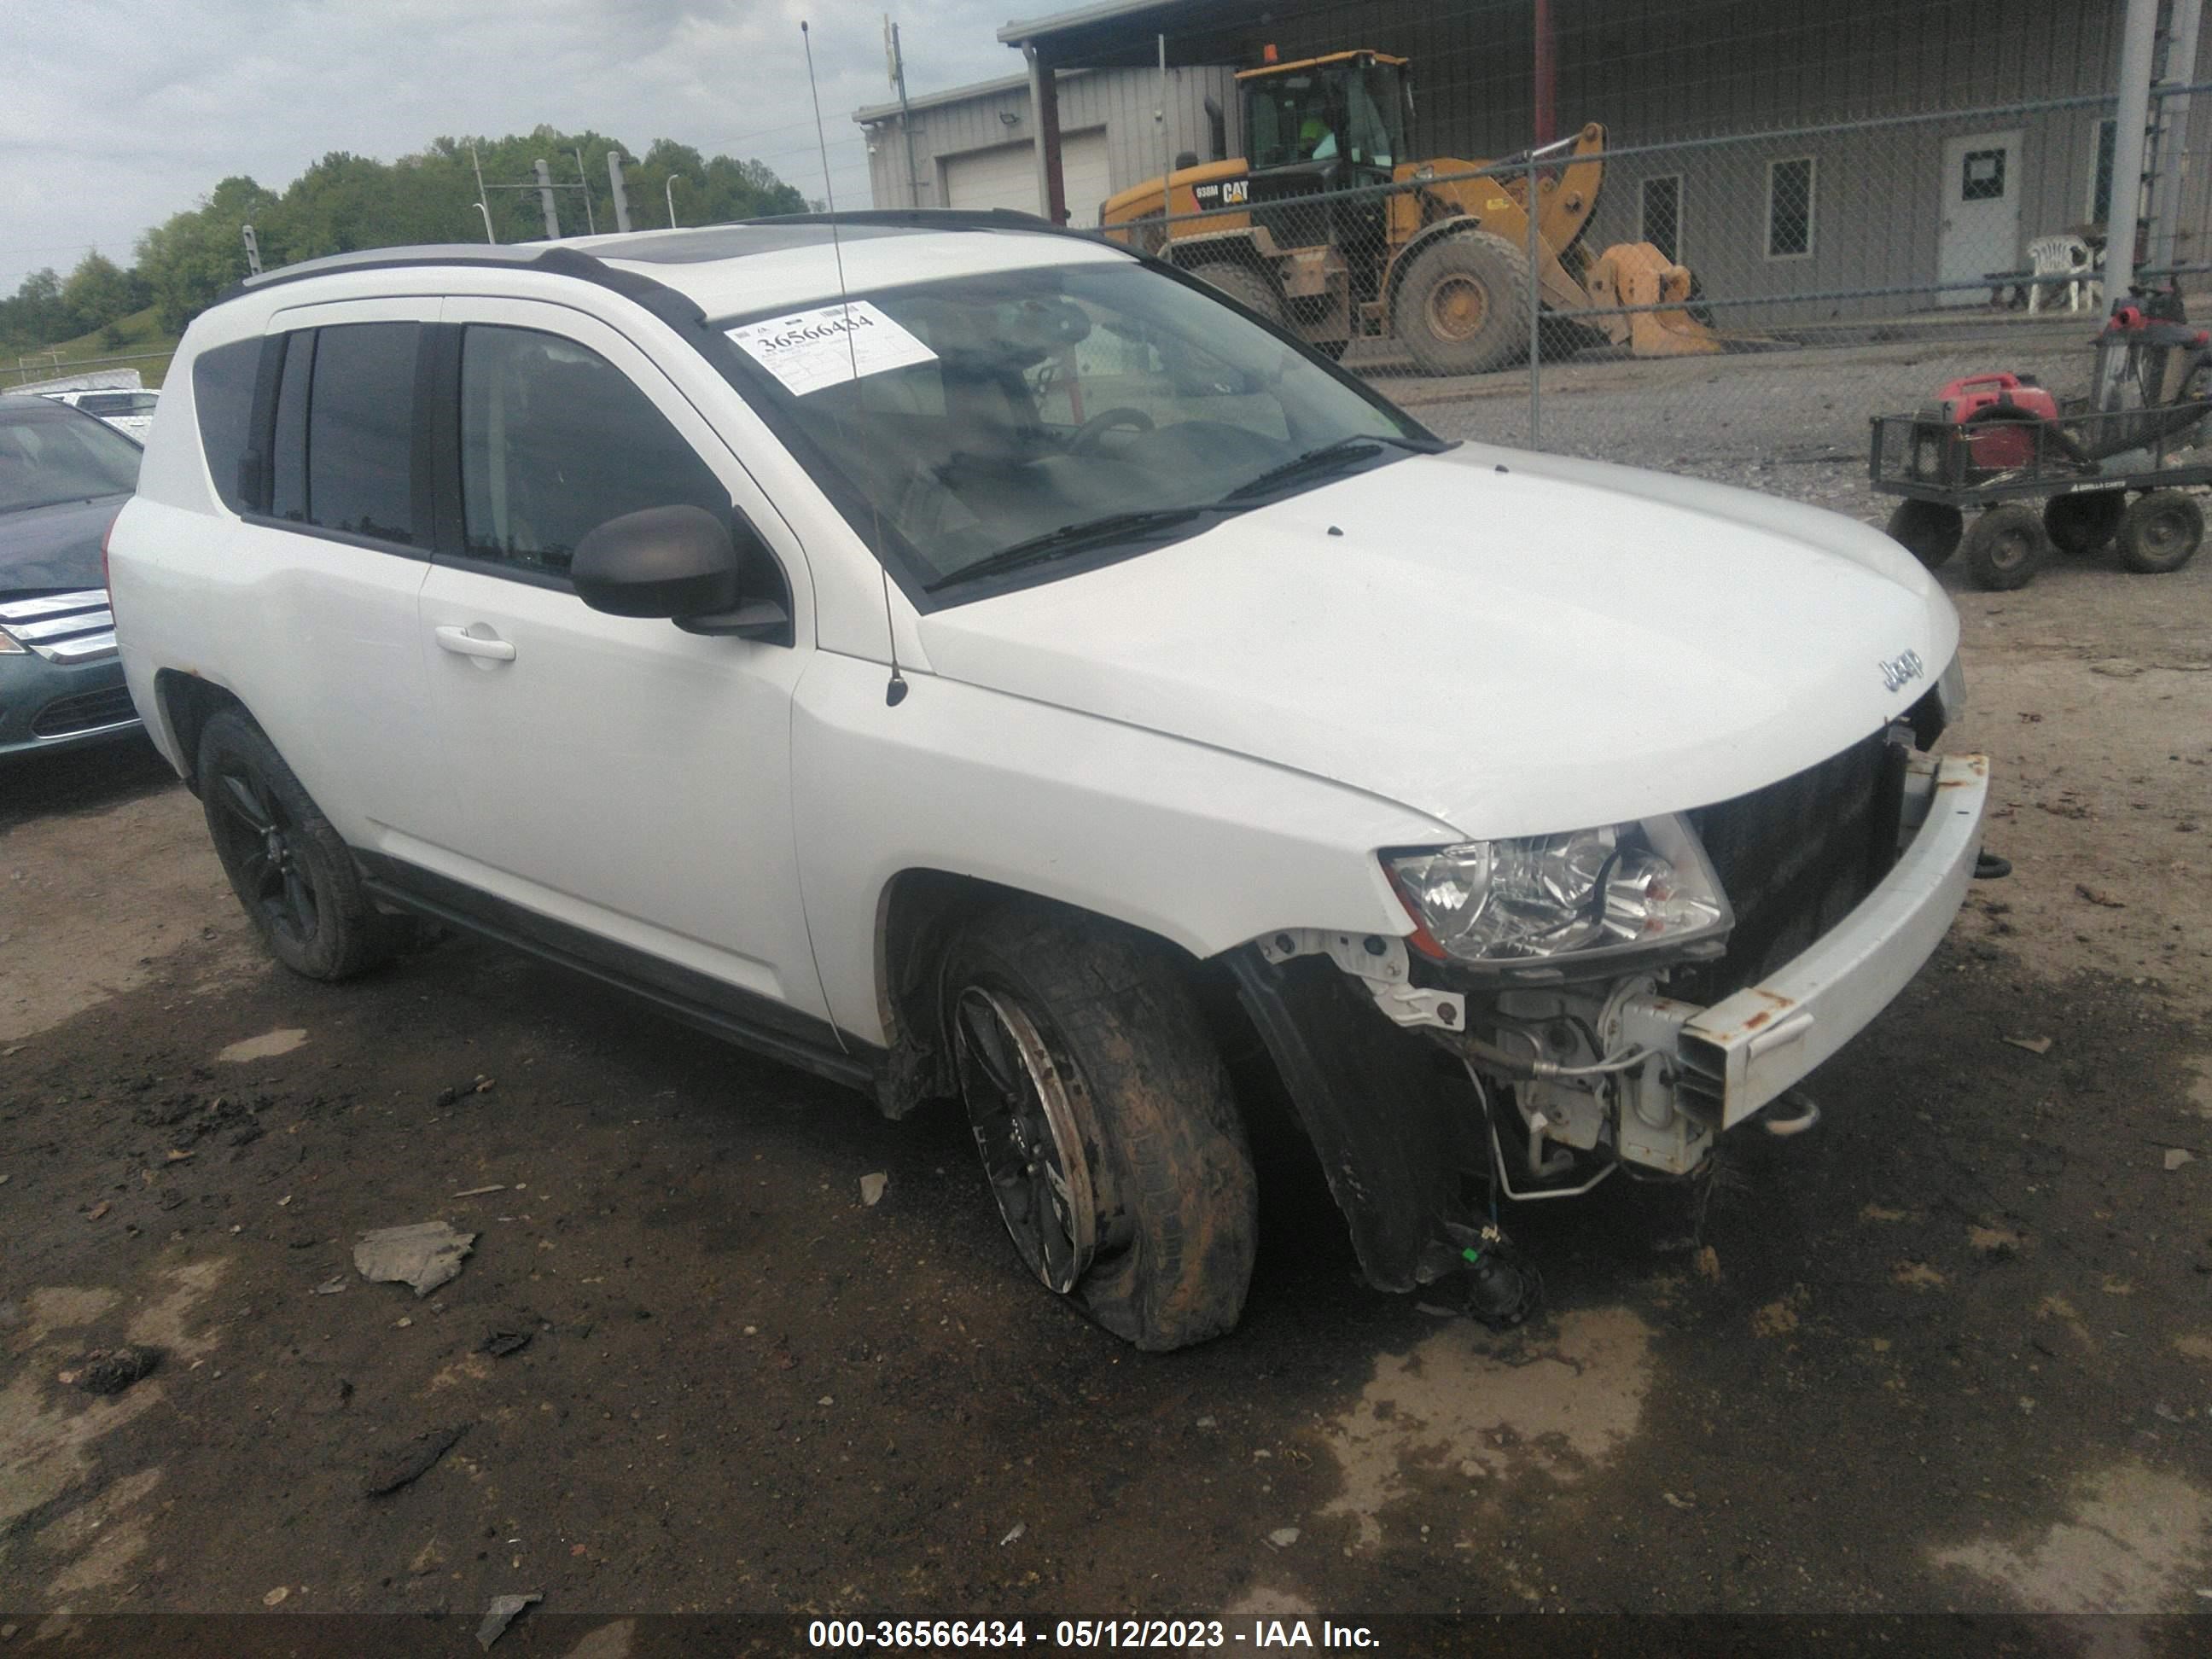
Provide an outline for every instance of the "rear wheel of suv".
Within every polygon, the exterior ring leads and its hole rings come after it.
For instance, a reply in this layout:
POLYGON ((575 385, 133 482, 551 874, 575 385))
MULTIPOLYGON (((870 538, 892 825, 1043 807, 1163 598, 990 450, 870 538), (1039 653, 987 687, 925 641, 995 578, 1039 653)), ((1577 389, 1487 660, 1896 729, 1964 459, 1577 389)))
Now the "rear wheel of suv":
POLYGON ((210 836, 230 884, 270 953, 286 968, 309 978, 336 981, 380 964, 403 949, 413 930, 407 921, 379 914, 362 886, 350 853, 260 728, 241 711, 228 708, 210 717, 201 737, 197 775, 210 836))
POLYGON ((972 1132, 1004 1224, 1027 1269, 1106 1329, 1145 1350, 1171 1350, 1223 1334, 1237 1322, 1249 1285, 1256 1242, 1256 1182, 1225 1067, 1165 948, 1129 929, 1052 908, 1013 907, 982 917, 954 944, 945 964, 944 1018, 972 1132))

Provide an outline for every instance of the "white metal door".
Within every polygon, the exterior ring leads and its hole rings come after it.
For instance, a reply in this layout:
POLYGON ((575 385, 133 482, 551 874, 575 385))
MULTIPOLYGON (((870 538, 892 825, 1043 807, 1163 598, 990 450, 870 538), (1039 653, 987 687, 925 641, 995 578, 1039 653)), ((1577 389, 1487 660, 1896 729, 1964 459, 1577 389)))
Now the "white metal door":
MULTIPOLYGON (((1002 208, 1032 213, 1039 210, 1034 144, 1025 142, 950 156, 944 162, 946 200, 952 208, 978 210, 1002 208)), ((1103 130, 1065 135, 1062 143, 1062 174, 1071 225, 1080 228, 1096 227, 1099 204, 1110 191, 1108 147, 1103 130)))
POLYGON ((612 328, 564 307, 486 299, 447 299, 444 321, 537 331, 587 348, 635 386, 709 469, 784 565, 793 592, 796 646, 687 634, 665 620, 617 617, 589 610, 562 580, 522 580, 476 559, 434 561, 419 605, 428 668, 450 790, 467 808, 456 845, 397 850, 434 871, 659 963, 672 964, 810 1017, 827 1013, 805 928, 796 861, 790 793, 791 694, 810 653, 814 619, 803 554, 788 528, 720 438, 642 352, 612 328), (456 630, 495 654, 454 650, 456 630))
POLYGON ((1943 291, 1938 298, 1946 306, 1985 303, 1989 288, 1981 285, 1990 274, 2018 269, 2022 258, 2021 161, 2022 133, 2014 131, 1952 138, 1944 143, 1942 214, 1939 240, 1939 281, 1977 285, 1943 291))

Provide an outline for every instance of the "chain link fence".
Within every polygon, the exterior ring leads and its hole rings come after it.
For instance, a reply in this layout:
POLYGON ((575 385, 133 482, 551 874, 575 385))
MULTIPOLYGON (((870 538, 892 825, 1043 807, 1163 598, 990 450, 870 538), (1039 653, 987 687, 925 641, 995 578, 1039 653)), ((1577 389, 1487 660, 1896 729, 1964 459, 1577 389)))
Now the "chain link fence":
MULTIPOLYGON (((1180 167, 1168 197, 1109 218, 1105 234, 1169 258, 1359 371, 1444 432, 1753 483, 1784 471, 1783 488, 1874 516, 1865 475, 1869 416, 1927 403, 1946 382, 1987 370, 2024 372, 2069 392, 2087 390, 2093 337, 2112 298, 2104 291, 2105 231, 2112 207, 2120 5, 1997 9, 1954 0, 1847 8, 1681 4, 1566 6, 1554 47, 1561 137, 1492 161, 1499 136, 1526 137, 1548 118, 1528 72, 1530 8, 1322 6, 1273 18, 1272 54, 1243 76, 1226 156, 1180 167)), ((2169 14, 2161 42, 2138 263, 2148 278, 2212 289, 2212 110, 2169 14)))

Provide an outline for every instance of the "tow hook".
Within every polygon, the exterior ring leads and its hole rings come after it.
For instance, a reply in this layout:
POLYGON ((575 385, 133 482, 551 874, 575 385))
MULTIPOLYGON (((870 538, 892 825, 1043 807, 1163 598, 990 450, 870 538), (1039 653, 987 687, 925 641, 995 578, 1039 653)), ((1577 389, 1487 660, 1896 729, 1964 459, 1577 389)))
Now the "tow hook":
POLYGON ((1452 1245, 1468 1275, 1467 1314, 1492 1330, 1504 1331, 1526 1322, 1542 1304, 1543 1290, 1540 1274, 1507 1240, 1495 1224, 1475 1229, 1446 1222, 1452 1245))
POLYGON ((1801 1090, 1793 1087, 1775 1098, 1759 1119, 1770 1134, 1778 1137, 1795 1136, 1812 1128, 1819 1123, 1821 1115, 1818 1104, 1801 1090), (1793 1115, 1777 1117, 1774 1114, 1779 1109, 1790 1109, 1793 1115))

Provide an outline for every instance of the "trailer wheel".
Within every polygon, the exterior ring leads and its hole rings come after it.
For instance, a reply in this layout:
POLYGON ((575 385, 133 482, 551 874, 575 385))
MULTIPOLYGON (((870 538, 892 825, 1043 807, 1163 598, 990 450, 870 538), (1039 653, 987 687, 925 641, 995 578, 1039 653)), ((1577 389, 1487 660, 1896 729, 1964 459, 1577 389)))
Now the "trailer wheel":
POLYGON ((2115 535, 2122 562, 2129 570, 2146 574, 2165 574, 2181 569, 2196 553, 2203 536, 2203 514, 2195 498, 2178 489, 2160 489, 2142 495, 2126 510, 2115 535))
POLYGON ((1005 1226, 1028 1271, 1109 1332, 1147 1351, 1174 1349, 1223 1334, 1236 1324, 1247 1293, 1256 1245, 1256 1180, 1225 1065, 1166 947, 1127 928, 1054 907, 1015 905, 981 917, 951 947, 943 975, 944 1017, 971 1129, 1005 1226))
POLYGON ((1471 231, 1447 235, 1416 256, 1392 302, 1392 329, 1424 372, 1442 376, 1496 371, 1525 360, 1529 348, 1529 265, 1524 252, 1505 239, 1490 232, 1471 231))
POLYGON ((2052 544, 2061 551, 2081 556, 2094 556, 2111 542, 2127 509, 2124 491, 2114 489, 2053 496, 2046 502, 2042 519, 2052 544))
POLYGON ((2050 545, 2040 516, 2027 507, 2015 504, 1998 507, 1982 514, 1966 532, 1962 544, 1969 569, 1978 586, 1992 591, 2008 591, 2027 585, 2046 560, 2050 545))
POLYGON ((1276 286, 1267 276, 1250 265, 1233 260, 1216 260, 1188 267, 1189 275, 1278 326, 1287 326, 1285 308, 1276 286))
POLYGON ((1947 562, 1957 550, 1963 530, 1963 518, 1959 509, 1939 503, 1913 499, 1901 500, 1892 514, 1887 527, 1888 534, 1931 571, 1947 562))

